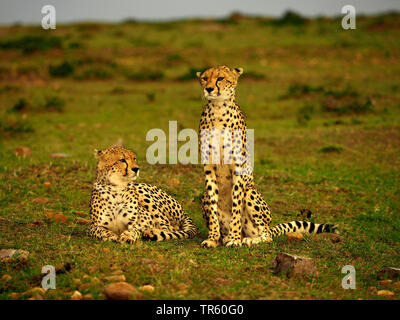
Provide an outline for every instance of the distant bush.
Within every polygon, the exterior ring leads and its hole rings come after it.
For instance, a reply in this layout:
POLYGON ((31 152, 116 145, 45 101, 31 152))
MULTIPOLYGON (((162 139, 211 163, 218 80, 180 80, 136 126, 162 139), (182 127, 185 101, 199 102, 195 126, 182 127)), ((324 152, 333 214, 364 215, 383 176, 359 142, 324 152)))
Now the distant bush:
POLYGON ((111 94, 122 94, 127 93, 127 90, 125 88, 117 86, 118 87, 115 87, 112 89, 110 91, 111 94))
POLYGON ((143 70, 141 71, 132 73, 128 71, 125 71, 125 77, 130 80, 145 81, 153 81, 160 80, 164 78, 164 73, 160 71, 155 71, 143 70))
POLYGON ((194 68, 192 67, 185 73, 180 76, 177 77, 177 80, 182 81, 188 81, 192 80, 197 79, 197 72, 198 72, 205 69, 204 67, 200 68, 194 68))
POLYGON ((307 94, 319 92, 324 92, 324 88, 321 86, 314 87, 306 84, 295 83, 295 84, 290 85, 288 89, 287 96, 293 96, 298 97, 307 94))
POLYGON ((323 147, 318 150, 319 153, 340 153, 343 149, 343 147, 336 145, 328 145, 323 147))
POLYGON ((159 45, 160 43, 156 41, 149 40, 143 37, 137 37, 133 38, 129 41, 136 47, 155 47, 159 45))
POLYGON ((46 97, 43 107, 46 111, 54 111, 61 112, 64 110, 65 102, 63 99, 57 96, 48 96, 50 97, 46 97))
POLYGON ((13 112, 22 112, 27 110, 28 108, 29 110, 29 105, 27 101, 23 98, 20 98, 14 105, 11 109, 10 111, 13 112))
POLYGON ((339 114, 358 114, 367 113, 373 111, 373 106, 372 102, 370 98, 364 99, 358 99, 350 98, 338 99, 331 96, 323 100, 321 105, 322 111, 334 113, 339 114))
POLYGON ((184 61, 183 57, 179 54, 178 53, 174 53, 167 56, 166 56, 165 60, 165 64, 169 66, 170 65, 172 65, 184 62, 184 61))
POLYGON ((296 116, 298 123, 304 125, 306 124, 311 120, 313 112, 314 112, 314 107, 311 105, 304 105, 306 106, 302 106, 297 112, 296 116))
POLYGON ((19 50, 26 54, 31 53, 37 51, 44 51, 49 49, 58 48, 62 48, 62 40, 60 37, 52 36, 45 36, 41 35, 41 36, 26 35, 15 39, 5 40, 0 42, 0 49, 5 50, 19 50))
POLYGON ((55 77, 66 77, 74 73, 74 66, 70 63, 66 61, 63 62, 57 65, 50 65, 49 68, 49 72, 50 76, 55 77))
POLYGON ((149 103, 150 102, 154 102, 156 99, 156 93, 154 92, 148 92, 147 94, 146 92, 146 97, 149 103))
POLYGON ((4 86, 0 88, 0 93, 7 92, 16 92, 21 91, 21 88, 18 86, 6 84, 5 86, 4 84, 4 86))
POLYGON ((75 77, 75 78, 80 79, 107 79, 112 77, 112 75, 108 70, 100 68, 90 68, 88 69, 87 69, 80 74, 75 77))
POLYGON ((69 48, 72 49, 76 49, 83 48, 83 44, 80 42, 76 42, 77 41, 73 42, 70 42, 68 45, 69 48))
POLYGON ((253 71, 246 71, 241 77, 243 78, 241 79, 246 79, 261 80, 266 79, 266 75, 265 74, 253 71))
POLYGON ((27 133, 32 132, 34 131, 30 123, 19 116, 20 117, 11 116, 13 117, 1 117, 0 120, 0 134, 4 136, 9 135, 13 135, 23 133, 27 133))
POLYGON ((272 24, 277 26, 288 25, 299 26, 304 25, 307 21, 307 19, 303 17, 299 14, 293 11, 288 10, 284 13, 282 17, 279 18, 272 21, 272 24))

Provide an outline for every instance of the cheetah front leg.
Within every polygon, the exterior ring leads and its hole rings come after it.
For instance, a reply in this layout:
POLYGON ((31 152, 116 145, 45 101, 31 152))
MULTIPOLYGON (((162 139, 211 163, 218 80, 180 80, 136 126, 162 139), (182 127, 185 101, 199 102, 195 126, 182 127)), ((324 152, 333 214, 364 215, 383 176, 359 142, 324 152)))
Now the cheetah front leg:
POLYGON ((136 226, 129 228, 120 234, 120 242, 124 243, 128 243, 130 244, 135 243, 141 238, 142 234, 141 230, 136 226))
POLYGON ((89 236, 96 239, 106 241, 110 241, 119 242, 119 237, 114 233, 110 230, 102 226, 97 225, 99 224, 92 223, 89 230, 89 236))
POLYGON ((211 165, 204 165, 205 181, 205 185, 207 196, 205 206, 203 206, 204 210, 203 215, 206 216, 206 220, 208 224, 209 231, 208 238, 202 242, 201 246, 210 248, 213 247, 217 247, 219 242, 220 236, 220 228, 217 214, 218 196, 218 189, 216 177, 216 167, 211 165))
POLYGON ((227 247, 242 246, 241 235, 242 228, 241 221, 242 213, 244 206, 243 200, 244 198, 244 181, 242 175, 236 175, 234 172, 232 176, 233 177, 232 198, 232 214, 229 228, 229 232, 226 244, 227 247))

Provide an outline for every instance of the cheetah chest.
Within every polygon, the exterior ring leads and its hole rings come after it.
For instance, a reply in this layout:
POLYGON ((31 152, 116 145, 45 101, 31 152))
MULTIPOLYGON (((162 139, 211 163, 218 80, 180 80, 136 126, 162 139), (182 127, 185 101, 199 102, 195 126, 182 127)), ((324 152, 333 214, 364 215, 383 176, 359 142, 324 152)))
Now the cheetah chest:
POLYGON ((124 190, 110 188, 105 192, 101 194, 102 204, 102 209, 101 216, 100 225, 108 229, 117 234, 120 234, 127 229, 129 222, 133 220, 136 213, 137 204, 137 200, 132 197, 128 196, 130 194, 123 191, 126 191, 124 190))

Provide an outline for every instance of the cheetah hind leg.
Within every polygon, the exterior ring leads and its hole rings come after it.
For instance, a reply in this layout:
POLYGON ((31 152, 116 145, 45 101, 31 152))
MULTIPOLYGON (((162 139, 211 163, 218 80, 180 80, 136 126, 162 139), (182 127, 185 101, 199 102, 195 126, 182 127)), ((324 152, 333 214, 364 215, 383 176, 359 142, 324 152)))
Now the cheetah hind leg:
POLYGON ((248 247, 264 242, 272 242, 269 230, 269 224, 271 220, 270 215, 270 211, 267 204, 257 190, 249 190, 245 196, 245 201, 246 205, 244 211, 247 218, 242 220, 247 221, 247 226, 245 221, 242 243, 243 246, 248 246, 248 247), (254 232, 253 237, 249 235, 254 232))

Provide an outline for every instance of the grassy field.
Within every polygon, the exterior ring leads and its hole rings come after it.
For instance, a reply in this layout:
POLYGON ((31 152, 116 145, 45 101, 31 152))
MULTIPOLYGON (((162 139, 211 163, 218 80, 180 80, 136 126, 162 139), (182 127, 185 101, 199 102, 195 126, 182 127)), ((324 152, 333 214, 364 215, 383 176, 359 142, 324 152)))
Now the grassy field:
POLYGON ((279 19, 249 18, 237 14, 222 20, 194 20, 153 23, 129 21, 117 24, 83 23, 57 26, 57 30, 45 31, 36 26, 11 26, 0 29, 0 247, 29 250, 29 264, 0 263, 0 299, 27 299, 32 296, 23 292, 40 285, 42 265, 71 265, 72 269, 57 274, 57 289, 46 292, 45 299, 69 299, 77 289, 88 298, 103 299, 108 275, 123 273, 129 283, 137 288, 150 283, 156 290, 152 293, 142 293, 144 299, 400 299, 400 287, 383 288, 376 277, 382 267, 400 267, 400 89, 400 16, 395 14, 358 18, 356 30, 342 30, 339 19, 322 18, 310 20, 289 16, 279 19), (312 211, 311 221, 339 224, 342 240, 336 243, 323 236, 305 236, 305 241, 291 242, 284 235, 271 243, 248 248, 230 248, 202 249, 199 244, 208 236, 201 214, 198 200, 204 189, 201 165, 150 165, 145 162, 146 149, 153 143, 144 139, 149 129, 160 128, 168 132, 168 121, 177 120, 179 129, 192 128, 196 131, 204 103, 194 72, 219 64, 245 68, 237 92, 238 102, 246 116, 248 127, 255 130, 255 178, 257 187, 271 207, 274 224, 294 220, 302 207, 312 211), (87 238, 88 225, 77 224, 77 217, 89 218, 88 207, 95 166, 93 150, 107 147, 122 139, 125 145, 137 153, 141 170, 141 181, 159 186, 178 199, 200 229, 200 234, 192 240, 159 243, 141 242, 134 245, 104 243, 87 238), (270 263, 280 251, 314 258, 320 276, 304 279, 290 278, 272 273, 270 263), (344 290, 341 286, 343 265, 352 265, 356 268, 357 290, 344 290), (33 154, 24 157, 15 155, 17 147, 28 147, 33 154), (60 213, 69 220, 56 222, 48 212, 60 213), (376 295, 381 288, 395 292, 393 297, 376 295), (54 158, 53 153, 65 153, 70 157, 54 158))

